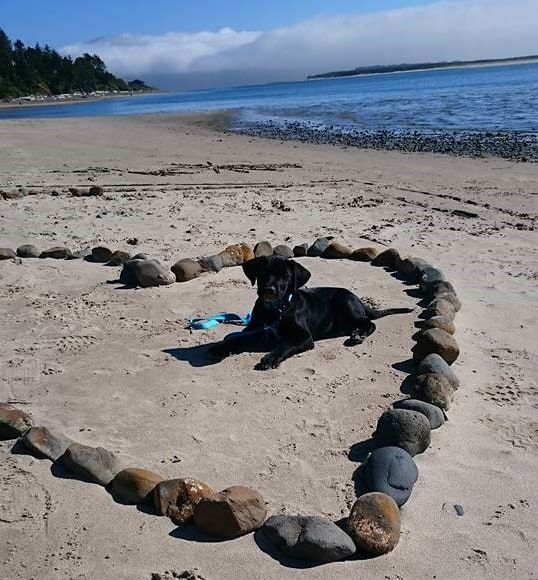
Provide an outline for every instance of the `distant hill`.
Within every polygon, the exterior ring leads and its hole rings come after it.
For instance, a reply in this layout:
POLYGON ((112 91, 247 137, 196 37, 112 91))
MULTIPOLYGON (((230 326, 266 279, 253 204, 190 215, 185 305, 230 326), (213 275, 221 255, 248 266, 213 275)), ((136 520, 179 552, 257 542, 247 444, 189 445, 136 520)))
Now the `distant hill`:
POLYGON ((38 44, 33 47, 27 47, 19 40, 12 43, 4 31, 0 28, 0 99, 6 99, 34 95, 55 95, 75 93, 85 94, 99 91, 106 92, 145 91, 153 90, 138 79, 127 82, 107 71, 105 64, 97 55, 84 54, 74 60, 69 57, 64 57, 46 45, 42 47, 38 44))
POLYGON ((416 71, 428 69, 436 69, 456 67, 475 66, 507 63, 508 62, 523 62, 527 61, 538 60, 538 55, 533 55, 529 56, 496 59, 490 59, 463 61, 456 61, 425 63, 385 65, 379 65, 358 67, 352 70, 336 71, 307 76, 307 79, 319 79, 374 74, 409 71, 416 71))

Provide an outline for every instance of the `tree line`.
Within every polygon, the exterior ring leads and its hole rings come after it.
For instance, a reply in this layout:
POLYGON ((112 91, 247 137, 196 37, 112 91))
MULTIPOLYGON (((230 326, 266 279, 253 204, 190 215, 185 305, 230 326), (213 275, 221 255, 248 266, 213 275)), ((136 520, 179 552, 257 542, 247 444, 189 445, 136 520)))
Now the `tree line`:
POLYGON ((5 99, 33 95, 55 95, 79 92, 86 93, 97 91, 138 91, 151 89, 138 79, 127 82, 107 71, 105 63, 96 55, 85 54, 73 60, 70 56, 63 56, 46 45, 42 48, 38 43, 34 47, 26 46, 18 39, 13 44, 6 33, 0 27, 0 98, 5 99))

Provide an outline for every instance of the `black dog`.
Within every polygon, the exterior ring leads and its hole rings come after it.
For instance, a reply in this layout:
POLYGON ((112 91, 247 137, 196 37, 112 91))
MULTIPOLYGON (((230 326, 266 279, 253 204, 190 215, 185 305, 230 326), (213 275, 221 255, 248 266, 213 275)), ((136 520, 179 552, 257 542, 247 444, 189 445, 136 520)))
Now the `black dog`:
POLYGON ((254 306, 250 323, 243 331, 215 345, 210 351, 214 357, 223 358, 231 354, 250 350, 259 330, 272 349, 255 367, 260 370, 276 368, 286 359, 296 354, 312 349, 316 340, 350 335, 344 343, 347 347, 358 345, 377 329, 372 321, 388 315, 413 312, 408 308, 399 308, 376 310, 365 305, 355 294, 344 288, 324 287, 298 290, 310 279, 311 273, 299 263, 280 257, 271 256, 253 259, 243 264, 244 273, 253 284, 258 283, 258 298, 254 306))

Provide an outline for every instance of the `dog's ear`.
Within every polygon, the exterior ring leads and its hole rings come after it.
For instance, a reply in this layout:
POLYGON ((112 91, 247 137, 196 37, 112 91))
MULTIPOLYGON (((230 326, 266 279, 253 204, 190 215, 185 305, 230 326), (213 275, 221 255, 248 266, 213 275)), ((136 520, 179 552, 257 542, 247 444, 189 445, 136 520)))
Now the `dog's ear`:
POLYGON ((251 282, 253 286, 256 282, 259 270, 260 265, 259 258, 255 258, 243 263, 242 266, 244 272, 246 276, 251 282))
POLYGON ((305 285, 311 277, 311 273, 303 266, 299 263, 294 261, 290 261, 290 265, 292 269, 293 277, 293 281, 294 291, 305 285))

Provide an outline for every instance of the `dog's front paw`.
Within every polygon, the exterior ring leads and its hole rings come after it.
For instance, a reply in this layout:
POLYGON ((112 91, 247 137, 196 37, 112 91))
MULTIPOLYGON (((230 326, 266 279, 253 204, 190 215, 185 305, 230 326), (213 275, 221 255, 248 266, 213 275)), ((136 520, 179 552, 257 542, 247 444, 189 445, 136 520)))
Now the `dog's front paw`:
POLYGON ((280 362, 274 357, 269 354, 264 356, 255 367, 256 370, 264 370, 275 369, 279 366, 280 362))

